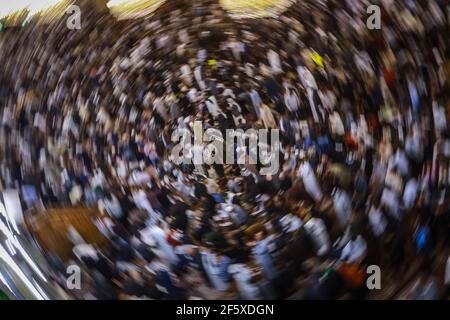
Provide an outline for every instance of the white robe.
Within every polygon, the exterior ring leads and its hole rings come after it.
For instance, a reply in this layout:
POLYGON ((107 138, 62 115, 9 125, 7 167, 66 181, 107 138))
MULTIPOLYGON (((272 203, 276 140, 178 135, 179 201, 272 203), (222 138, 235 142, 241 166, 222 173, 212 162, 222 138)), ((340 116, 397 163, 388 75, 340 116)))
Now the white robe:
POLYGON ((268 55, 269 64, 270 64, 273 74, 278 74, 283 72, 281 62, 279 55, 279 54, 272 50, 269 50, 268 55))
POLYGON ((271 128, 273 129, 276 128, 276 122, 271 110, 268 106, 264 105, 262 105, 259 109, 260 116, 263 122, 266 129, 271 128))
POLYGON ((383 215, 381 211, 373 206, 372 206, 369 211, 368 216, 371 228, 373 232, 376 236, 380 236, 384 233, 385 229, 387 226, 387 220, 383 215))
POLYGON ((213 95, 206 100, 206 105, 209 112, 214 118, 216 118, 221 114, 225 115, 224 114, 218 105, 216 98, 213 95))
POLYGON ((340 223, 341 227, 345 227, 347 224, 349 220, 352 210, 352 205, 351 200, 347 193, 344 190, 338 189, 333 197, 334 206, 335 212, 337 216, 340 223))
POLYGON ((302 178, 305 189, 310 196, 314 199, 314 201, 318 202, 322 201, 323 193, 315 175, 315 174, 309 162, 305 162, 300 166, 298 175, 302 178))
POLYGON ((311 218, 304 226, 309 235, 311 236, 313 241, 316 246, 317 250, 317 255, 322 256, 328 252, 330 248, 330 242, 326 227, 324 222, 319 218, 311 218))

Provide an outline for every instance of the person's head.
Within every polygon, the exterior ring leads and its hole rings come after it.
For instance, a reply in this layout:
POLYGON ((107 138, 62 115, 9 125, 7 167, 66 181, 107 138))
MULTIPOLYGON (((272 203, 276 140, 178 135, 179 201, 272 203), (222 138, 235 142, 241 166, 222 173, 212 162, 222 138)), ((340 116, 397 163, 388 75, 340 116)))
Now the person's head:
POLYGON ((296 92, 295 88, 291 86, 292 87, 288 87, 290 88, 288 89, 290 94, 292 95, 296 94, 296 92))
POLYGON ((311 212, 310 213, 313 218, 319 218, 321 217, 321 213, 319 209, 315 208, 312 208, 311 212))
POLYGON ((355 241, 358 238, 359 234, 355 229, 356 228, 351 227, 350 230, 350 235, 351 241, 355 241))
POLYGON ((329 160, 329 156, 326 154, 322 154, 321 157, 321 162, 323 163, 327 163, 329 160))
POLYGON ((105 196, 105 197, 108 201, 112 201, 114 197, 113 193, 111 191, 107 191, 104 196, 105 196))
POLYGON ((94 268, 96 264, 94 259, 92 257, 88 256, 83 256, 82 255, 81 260, 85 265, 88 269, 90 269, 94 268))
POLYGON ((254 238, 256 241, 260 241, 264 239, 265 237, 266 239, 267 233, 267 232, 265 228, 262 228, 262 229, 256 232, 254 236, 254 238))

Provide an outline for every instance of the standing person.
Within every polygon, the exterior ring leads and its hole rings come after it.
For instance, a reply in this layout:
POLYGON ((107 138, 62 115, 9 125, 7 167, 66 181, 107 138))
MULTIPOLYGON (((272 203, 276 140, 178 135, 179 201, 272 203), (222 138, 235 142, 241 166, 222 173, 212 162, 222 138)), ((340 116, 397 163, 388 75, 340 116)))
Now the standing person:
POLYGON ((181 78, 185 85, 189 87, 192 87, 193 83, 192 73, 191 68, 188 64, 184 64, 180 69, 181 73, 181 78))
POLYGON ((337 188, 334 193, 333 198, 334 207, 335 213, 338 219, 341 228, 345 228, 346 227, 351 215, 352 209, 352 204, 351 199, 348 194, 345 190, 341 188, 337 188))
POLYGON ((205 91, 207 88, 206 84, 204 80, 204 66, 202 65, 198 65, 194 70, 194 76, 196 80, 198 86, 201 91, 205 91))
POLYGON ((260 107, 262 103, 262 100, 257 90, 253 87, 249 93, 250 98, 254 113, 258 119, 261 115, 260 114, 260 107))
POLYGON ((292 117, 295 118, 299 113, 300 103, 300 99, 298 93, 294 87, 290 86, 288 86, 285 90, 284 98, 284 102, 286 107, 289 111, 292 117))
POLYGON ((272 73, 275 75, 283 73, 280 57, 278 53, 277 53, 272 49, 270 49, 267 54, 268 60, 272 70, 272 73))
POLYGON ((304 226, 306 230, 311 237, 314 243, 316 248, 316 252, 317 256, 321 257, 326 255, 329 251, 331 247, 329 236, 325 222, 321 219, 319 214, 317 210, 313 210, 311 214, 312 214, 312 218, 307 221, 304 226))
POLYGON ((277 126, 273 112, 266 104, 261 104, 259 108, 259 111, 260 117, 266 129, 275 129, 278 127, 277 126))
POLYGON ((216 97, 212 95, 207 99, 205 103, 210 114, 216 119, 217 119, 220 114, 221 114, 226 117, 226 116, 219 106, 217 101, 216 97))
POLYGON ((362 260, 366 257, 367 253, 367 244, 365 240, 362 236, 355 233, 351 231, 351 238, 349 242, 343 247, 340 259, 350 264, 361 264, 362 260))
POLYGON ((176 254, 172 245, 168 241, 168 233, 165 229, 162 221, 158 221, 155 225, 147 227, 141 231, 141 237, 147 239, 148 244, 154 245, 156 249, 154 250, 155 254, 159 256, 161 260, 170 264, 174 266, 180 261, 176 254))
POLYGON ((229 271, 236 283, 241 297, 246 300, 257 300, 262 298, 260 290, 253 280, 254 275, 250 268, 246 264, 240 263, 236 263, 229 266, 229 271))
POLYGON ((162 97, 158 97, 154 100, 153 104, 154 108, 164 121, 167 122, 170 120, 170 116, 168 112, 168 109, 164 100, 162 97))
POLYGON ((232 37, 228 43, 227 45, 228 47, 231 51, 235 60, 239 62, 241 62, 242 61, 241 54, 245 52, 245 44, 239 41, 237 41, 235 37, 232 37))
POLYGON ((300 80, 307 93, 307 96, 313 119, 315 123, 320 123, 319 112, 315 102, 315 98, 317 94, 318 87, 315 79, 312 73, 307 67, 303 66, 297 66, 297 72, 300 80))
POLYGON ((268 281, 271 281, 275 279, 277 275, 277 271, 273 263, 271 255, 269 250, 269 246, 272 238, 268 236, 267 232, 264 228, 263 230, 255 234, 254 239, 253 246, 251 250, 253 256, 256 262, 262 269, 262 271, 268 281))
POLYGON ((124 213, 121 205, 117 197, 111 192, 106 192, 106 193, 102 200, 101 198, 98 202, 100 212, 106 213, 112 218, 115 220, 120 220, 124 217, 124 213))
POLYGON ((203 250, 201 253, 202 264, 208 277, 214 288, 220 291, 227 291, 229 287, 230 277, 228 270, 231 260, 226 256, 209 252, 207 250, 203 250))
POLYGON ((298 171, 298 175, 302 180, 306 191, 317 203, 321 201, 323 197, 323 194, 313 169, 308 161, 303 160, 300 166, 298 171))

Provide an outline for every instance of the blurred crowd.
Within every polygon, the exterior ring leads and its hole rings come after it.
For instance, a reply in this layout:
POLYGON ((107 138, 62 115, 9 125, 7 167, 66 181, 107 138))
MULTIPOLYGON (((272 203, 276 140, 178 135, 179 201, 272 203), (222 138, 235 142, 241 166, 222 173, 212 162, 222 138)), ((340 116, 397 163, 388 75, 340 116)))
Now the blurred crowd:
MULTIPOLYGON (((98 207, 102 217, 93 222, 109 242, 102 249, 73 234, 73 261, 83 269, 81 290, 66 291, 67 297, 86 299, 262 299, 285 298, 326 299, 371 297, 366 285, 366 266, 379 265, 382 271, 382 285, 399 284, 411 273, 415 274, 407 299, 448 299, 449 271, 446 280, 438 275, 448 256, 450 216, 450 127, 450 3, 446 0, 325 0, 319 1, 299 0, 282 15, 273 18, 232 20, 216 1, 171 1, 147 19, 117 21, 108 14, 82 10, 82 29, 68 31, 64 19, 45 25, 31 21, 27 26, 0 30, 0 186, 19 189, 27 205, 42 208, 85 205, 98 207), (267 176, 259 175, 259 165, 176 165, 170 157, 172 131, 181 127, 190 130, 197 119, 207 127, 220 129, 251 128, 280 129, 280 172, 267 176), (381 30, 368 30, 366 8, 373 3, 381 7, 381 30)), ((53 278, 65 288, 65 264, 52 256, 53 278)))

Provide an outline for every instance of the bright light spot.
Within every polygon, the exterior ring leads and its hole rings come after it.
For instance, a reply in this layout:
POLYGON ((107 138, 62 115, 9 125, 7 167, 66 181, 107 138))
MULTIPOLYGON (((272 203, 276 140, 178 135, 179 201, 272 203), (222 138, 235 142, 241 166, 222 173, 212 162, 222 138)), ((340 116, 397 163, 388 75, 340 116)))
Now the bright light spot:
POLYGON ((8 15, 16 12, 22 10, 27 7, 30 1, 28 0, 16 0, 14 1, 4 1, 4 2, 0 4, 0 18, 2 18, 8 16, 8 15))
POLYGON ((159 6, 163 4, 166 0, 109 0, 107 4, 108 8, 110 8, 111 13, 116 16, 119 20, 137 18, 146 16, 154 12, 159 6))
POLYGON ((64 0, 9 0, 3 1, 0 5, 0 19, 14 13, 27 9, 29 10, 29 15, 33 15, 40 12, 45 11, 63 1, 64 0))
POLYGON ((11 229, 10 224, 12 225, 15 231, 19 234, 20 234, 20 232, 16 223, 9 213, 9 212, 1 202, 0 205, 0 214, 2 214, 6 221, 8 225, 9 229, 11 229))
POLYGON ((39 1, 33 0, 29 0, 30 4, 28 9, 30 10, 30 15, 33 15, 39 12, 44 11, 45 11, 56 5, 63 0, 37 0, 39 1))
POLYGON ((107 4, 108 7, 110 8, 116 6, 124 5, 127 4, 127 5, 135 3, 142 2, 142 0, 110 0, 107 4))
POLYGON ((10 240, 11 239, 6 239, 5 243, 11 255, 12 256, 16 255, 16 252, 10 240))
POLYGON ((45 299, 34 286, 29 280, 28 278, 18 265, 11 257, 5 249, 0 244, 0 260, 2 260, 2 262, 7 264, 17 275, 22 281, 24 284, 30 291, 38 300, 43 300, 45 299))
POLYGON ((43 273, 41 272, 39 268, 29 255, 22 246, 16 237, 14 237, 15 241, 13 242, 16 248, 18 249, 22 256, 31 268, 46 282, 47 282, 47 280, 43 273))
POLYGON ((45 300, 50 300, 49 298, 46 294, 42 288, 34 278, 32 278, 32 282, 35 286, 38 291, 42 296, 44 299, 45 300))
POLYGON ((220 4, 230 13, 230 15, 236 18, 258 18, 269 17, 273 16, 278 15, 283 12, 291 5, 296 1, 294 0, 220 0, 220 4))
POLYGON ((1 282, 7 287, 10 292, 13 292, 12 288, 10 286, 6 280, 2 273, 0 273, 0 282, 1 282))
POLYGON ((40 277, 47 283, 47 279, 33 260, 23 247, 16 236, 13 233, 10 229, 8 229, 6 225, 0 220, 0 231, 6 236, 9 243, 13 245, 13 250, 18 249, 18 250, 24 259, 28 264, 38 275, 40 277))

